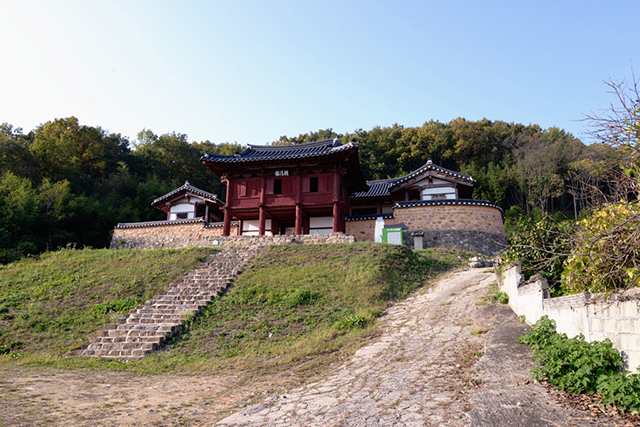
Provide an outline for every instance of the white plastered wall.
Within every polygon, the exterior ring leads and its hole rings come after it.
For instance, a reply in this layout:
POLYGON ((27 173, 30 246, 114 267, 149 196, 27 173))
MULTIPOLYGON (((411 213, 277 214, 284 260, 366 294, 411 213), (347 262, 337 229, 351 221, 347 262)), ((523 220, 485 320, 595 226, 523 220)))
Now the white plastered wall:
POLYGON ((174 220, 178 219, 177 214, 182 213, 187 213, 187 218, 189 219, 195 217, 195 205, 196 204, 189 202, 187 198, 184 198, 180 200, 175 204, 170 207, 170 215, 169 220, 174 220))
POLYGON ((309 234, 331 234, 333 230, 333 217, 329 216, 327 217, 311 217, 309 220, 309 234))
MULTIPOLYGON (((242 222, 243 226, 242 233, 243 236, 259 236, 259 220, 246 220, 242 222)), ((272 236, 271 229, 271 219, 265 219, 265 235, 272 236)))

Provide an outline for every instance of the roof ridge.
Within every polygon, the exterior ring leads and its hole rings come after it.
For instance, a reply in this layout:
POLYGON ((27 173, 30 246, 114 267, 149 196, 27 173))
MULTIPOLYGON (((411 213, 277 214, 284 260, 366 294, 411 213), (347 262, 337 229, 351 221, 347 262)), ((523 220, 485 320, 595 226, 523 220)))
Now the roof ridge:
POLYGON ((168 198, 178 193, 183 190, 191 191, 195 193, 200 193, 200 195, 205 197, 214 199, 219 201, 217 194, 206 191, 192 185, 186 180, 183 185, 165 194, 153 200, 152 205, 158 202, 168 198))
POLYGON ((328 139, 298 144, 269 145, 260 145, 248 144, 248 148, 260 150, 284 150, 292 148, 305 148, 319 146, 323 145, 334 144, 337 138, 328 139))
POLYGON ((398 178, 385 178, 383 179, 372 180, 368 180, 365 182, 370 183, 376 183, 389 182, 393 181, 398 178))
POLYGON ((415 170, 410 172, 402 177, 396 178, 392 185, 398 184, 406 181, 412 178, 425 171, 430 170, 438 171, 467 181, 475 183, 476 182, 471 175, 469 175, 458 172, 452 170, 433 163, 430 157, 427 162, 419 168, 415 170))

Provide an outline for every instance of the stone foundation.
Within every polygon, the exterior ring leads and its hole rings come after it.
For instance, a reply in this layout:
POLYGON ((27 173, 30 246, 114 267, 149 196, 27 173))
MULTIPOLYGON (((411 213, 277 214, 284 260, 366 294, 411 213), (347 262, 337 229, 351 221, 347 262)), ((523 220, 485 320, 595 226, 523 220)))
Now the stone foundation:
MULTIPOLYGON (((440 247, 448 247, 488 255, 493 255, 507 247, 501 209, 487 202, 462 200, 439 204, 419 204, 396 206, 393 214, 385 214, 385 225, 405 224, 403 243, 410 248, 414 248, 413 232, 419 230, 424 233, 423 248, 440 247)), ((254 245, 261 246, 277 244, 301 244, 350 243, 356 241, 374 241, 375 216, 368 219, 347 219, 346 224, 346 234, 338 233, 322 235, 266 236, 238 236, 238 222, 232 222, 231 236, 224 237, 222 223, 206 223, 200 219, 119 224, 114 230, 110 249, 127 248, 143 249, 193 247, 246 247, 254 245)))
POLYGON ((233 226, 231 236, 222 236, 222 227, 213 226, 202 221, 182 222, 172 222, 168 222, 120 224, 114 231, 110 247, 112 249, 120 249, 124 248, 135 249, 198 247, 239 247, 262 246, 284 244, 313 244, 336 243, 351 243, 355 242, 354 236, 341 233, 311 235, 243 236, 233 235, 237 233, 237 227, 233 226))
MULTIPOLYGON (((403 234, 403 244, 414 249, 414 243, 412 232, 418 230, 424 232, 423 243, 423 248, 440 247, 447 247, 479 253, 485 255, 493 255, 509 246, 505 236, 501 209, 486 202, 476 201, 472 204, 461 201, 457 204, 453 203, 438 205, 432 204, 421 206, 395 207, 393 218, 384 218, 385 225, 405 224, 406 228, 403 234)), ((368 219, 348 220, 346 224, 346 232, 355 236, 356 241, 374 241, 374 230, 376 219, 368 219)))
MULTIPOLYGON (((210 246, 213 239, 222 237, 223 231, 222 223, 206 223, 200 219, 194 220, 162 221, 120 224, 114 229, 110 249, 130 248, 141 249, 164 248, 193 247, 201 247, 210 246)), ((237 224, 233 224, 231 234, 237 234, 237 224)))

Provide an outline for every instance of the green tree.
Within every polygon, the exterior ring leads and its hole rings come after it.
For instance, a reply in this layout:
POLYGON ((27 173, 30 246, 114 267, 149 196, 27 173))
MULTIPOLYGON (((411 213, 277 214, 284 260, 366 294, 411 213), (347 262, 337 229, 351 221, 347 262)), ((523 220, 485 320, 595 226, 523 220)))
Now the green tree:
POLYGON ((15 128, 10 124, 4 123, 0 125, 0 176, 6 172, 10 171, 22 177, 28 177, 32 178, 34 176, 35 168, 34 160, 29 149, 30 139, 30 135, 24 135, 21 128, 15 128))
POLYGON ((10 172, 5 172, 0 178, 0 246, 0 263, 8 262, 18 258, 28 252, 37 252, 36 242, 37 238, 33 234, 33 229, 39 218, 38 193, 27 178, 21 178, 10 172))
POLYGON ((327 128, 325 129, 321 129, 317 131, 312 131, 308 133, 300 134, 298 136, 290 137, 284 135, 280 137, 277 141, 272 142, 272 145, 292 145, 305 143, 319 141, 336 138, 340 138, 343 136, 334 132, 332 128, 327 128))
POLYGON ((101 129, 88 126, 81 126, 77 118, 70 117, 65 119, 58 119, 46 123, 36 128, 33 140, 29 147, 39 169, 42 178, 48 178, 54 181, 67 180, 77 187, 85 187, 90 184, 90 180, 103 176, 114 171, 118 162, 124 160, 129 151, 128 141, 117 134, 108 134, 101 129))

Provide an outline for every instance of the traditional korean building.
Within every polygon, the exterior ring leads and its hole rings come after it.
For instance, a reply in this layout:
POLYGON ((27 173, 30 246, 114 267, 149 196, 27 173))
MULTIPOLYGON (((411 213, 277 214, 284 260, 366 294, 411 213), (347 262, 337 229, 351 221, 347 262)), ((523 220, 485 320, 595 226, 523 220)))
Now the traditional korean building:
POLYGON ((452 200, 461 199, 471 199, 475 181, 471 176, 459 173, 434 164, 430 158, 425 165, 407 175, 397 178, 367 181, 370 190, 351 194, 352 215, 391 214, 398 203, 418 201, 452 200))
POLYGON ((472 177, 434 164, 430 158, 423 166, 404 176, 365 182, 358 159, 358 147, 353 143, 342 144, 336 139, 294 145, 250 146, 235 155, 204 154, 201 162, 226 185, 226 204, 219 200, 216 195, 194 187, 188 183, 153 201, 153 205, 167 213, 167 220, 138 223, 120 223, 114 231, 112 247, 161 247, 284 243, 291 241, 375 241, 374 229, 382 220, 385 228, 402 229, 402 243, 410 247, 452 247, 491 255, 506 247, 502 210, 491 202, 472 199, 474 181, 472 177))
POLYGON ((351 194, 370 190, 363 177, 359 163, 357 146, 353 143, 341 144, 336 138, 309 143, 283 146, 269 146, 249 145, 247 149, 234 155, 205 154, 201 159, 204 165, 226 185, 227 189, 224 215, 223 236, 229 236, 231 229, 231 221, 239 220, 239 235, 249 235, 324 234, 334 232, 345 232, 345 218, 351 213, 350 198, 351 194))
POLYGON ((153 206, 167 213, 167 220, 172 221, 177 220, 201 218, 206 222, 216 222, 222 219, 221 209, 226 205, 218 199, 216 195, 192 186, 187 180, 184 185, 156 199, 152 203, 153 206))

